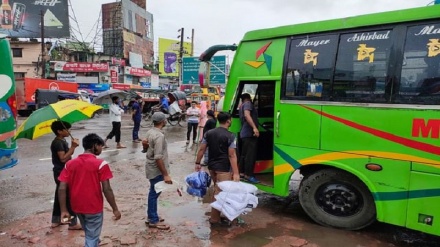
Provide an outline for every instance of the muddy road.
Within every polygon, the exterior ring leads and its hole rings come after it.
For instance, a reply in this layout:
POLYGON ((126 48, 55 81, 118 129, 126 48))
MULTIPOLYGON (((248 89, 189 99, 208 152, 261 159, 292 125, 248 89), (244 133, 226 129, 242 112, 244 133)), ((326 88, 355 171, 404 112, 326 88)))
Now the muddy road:
MULTIPOLYGON (((166 231, 150 229, 144 225, 145 217, 146 195, 150 185, 145 177, 144 164, 145 157, 141 150, 141 144, 131 142, 131 123, 129 115, 125 115, 122 124, 122 140, 127 149, 116 149, 114 141, 109 141, 110 148, 101 153, 101 157, 109 162, 114 176, 111 182, 122 217, 120 221, 113 221, 110 206, 105 202, 104 226, 101 236, 101 246, 268 246, 341 247, 339 246, 356 247, 423 246, 428 247, 439 246, 440 238, 384 224, 377 223, 363 230, 354 232, 321 227, 308 218, 297 202, 259 192, 259 206, 251 213, 241 217, 244 223, 227 228, 211 228, 208 222, 210 208, 208 204, 185 193, 180 197, 175 191, 164 191, 159 199, 159 213, 172 228, 166 231)), ((47 135, 35 140, 19 140, 19 152, 20 164, 11 169, 0 171, 0 246, 82 246, 84 242, 84 235, 82 231, 67 230, 67 226, 50 229, 50 221, 55 185, 53 180, 49 146, 53 136, 47 135)), ((185 146, 186 127, 165 126, 165 131, 168 139, 171 164, 171 177, 182 184, 185 176, 193 171, 194 157, 196 146, 185 146)), ((111 128, 108 122, 108 115, 101 115, 89 120, 74 124, 72 130, 73 137, 81 139, 85 134, 93 132, 105 137, 111 128)), ((84 151, 79 147, 75 152, 75 157, 84 151)), ((141 128, 141 138, 148 128, 141 128)))

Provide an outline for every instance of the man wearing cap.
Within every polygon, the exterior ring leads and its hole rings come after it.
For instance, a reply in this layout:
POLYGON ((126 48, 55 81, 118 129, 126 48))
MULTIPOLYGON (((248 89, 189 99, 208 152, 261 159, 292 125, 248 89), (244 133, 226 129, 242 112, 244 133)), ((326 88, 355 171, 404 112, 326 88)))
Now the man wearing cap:
POLYGON ((146 133, 146 137, 142 142, 144 150, 147 150, 146 155, 146 163, 145 167, 146 173, 146 178, 149 179, 150 187, 148 195, 147 210, 147 219, 146 224, 151 228, 156 228, 160 230, 166 230, 170 227, 160 221, 164 220, 159 218, 157 210, 157 201, 160 193, 157 193, 154 187, 158 182, 163 181, 168 184, 172 184, 172 180, 169 174, 169 164, 166 138, 162 130, 167 122, 165 113, 160 112, 155 112, 152 116, 154 127, 146 133))
POLYGON ((117 149, 123 148, 127 148, 120 143, 121 133, 121 116, 124 111, 119 105, 119 98, 116 96, 111 97, 113 103, 110 105, 109 110, 110 116, 110 120, 112 123, 112 129, 110 133, 107 136, 105 140, 104 148, 108 148, 109 147, 107 144, 107 140, 112 139, 114 135, 115 136, 115 140, 117 144, 117 149))
POLYGON ((139 137, 138 133, 140 128, 141 118, 142 118, 141 109, 142 101, 143 101, 141 96, 137 95, 133 104, 132 107, 133 112, 132 113, 132 119, 134 123, 134 125, 132 133, 133 142, 138 143, 142 141, 139 137))

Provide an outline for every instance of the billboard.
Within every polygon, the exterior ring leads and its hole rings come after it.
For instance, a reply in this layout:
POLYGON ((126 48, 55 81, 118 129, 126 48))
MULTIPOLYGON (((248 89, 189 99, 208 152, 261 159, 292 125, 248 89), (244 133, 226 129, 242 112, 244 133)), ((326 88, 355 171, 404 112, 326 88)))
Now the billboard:
MULTIPOLYGON (((178 60, 179 54, 180 45, 178 40, 173 40, 169 39, 159 38, 159 55, 158 53, 159 61, 159 70, 163 76, 178 76, 179 64, 178 60)), ((183 46, 184 52, 183 56, 186 57, 191 53, 191 42, 183 42, 183 46)))
POLYGON ((41 13, 43 13, 44 23, 44 34, 45 38, 66 38, 70 37, 68 4, 68 0, 11 0, 7 1, 2 1, 0 7, 2 14, 0 17, 0 34, 4 34, 10 37, 27 38, 41 38, 41 13))
MULTIPOLYGON (((198 72, 199 74, 200 61, 198 57, 184 57, 183 62, 182 68, 183 66, 182 79, 182 84, 199 84, 199 79, 198 72)), ((210 84, 225 84, 226 80, 226 56, 215 56, 211 58, 210 75, 210 84)))

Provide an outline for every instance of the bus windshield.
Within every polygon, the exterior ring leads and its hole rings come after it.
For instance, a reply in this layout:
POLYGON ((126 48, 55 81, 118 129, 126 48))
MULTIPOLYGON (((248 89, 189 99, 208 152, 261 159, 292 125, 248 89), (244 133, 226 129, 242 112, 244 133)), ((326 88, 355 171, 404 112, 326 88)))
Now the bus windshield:
POLYGON ((16 123, 17 114, 15 94, 15 84, 10 47, 8 40, 0 37, 0 56, 3 60, 0 64, 0 170, 12 167, 16 165, 18 161, 17 156, 17 145, 14 139, 16 128, 16 123))
MULTIPOLYGON (((232 124, 229 130, 239 137, 243 133, 255 133, 255 127, 246 132, 241 129, 251 125, 240 111, 250 111, 258 128, 258 137, 238 138, 237 147, 241 156, 239 160, 249 167, 245 171, 260 190, 287 198, 292 191, 292 180, 299 180, 299 186, 295 191, 305 212, 317 223, 342 229, 360 229, 378 221, 405 227, 440 236, 440 212, 435 205, 440 205, 440 22, 440 4, 424 7, 285 26, 247 32, 238 46, 230 71, 222 108, 232 114, 232 124), (251 143, 248 138, 257 138, 252 152, 242 143, 251 143), (256 161, 249 164, 245 160, 252 156, 256 161), (242 107, 242 97, 247 107, 242 107)), ((211 56, 218 46, 214 46, 205 53, 211 56)))

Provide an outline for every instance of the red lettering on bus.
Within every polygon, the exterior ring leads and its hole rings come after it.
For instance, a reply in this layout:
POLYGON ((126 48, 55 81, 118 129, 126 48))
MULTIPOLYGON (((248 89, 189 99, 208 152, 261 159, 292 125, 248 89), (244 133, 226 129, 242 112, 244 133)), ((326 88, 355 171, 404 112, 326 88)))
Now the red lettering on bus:
POLYGON ((419 137, 428 138, 428 137, 433 138, 439 138, 440 128, 440 119, 429 119, 426 123, 425 119, 413 119, 412 133, 412 137, 419 137))

